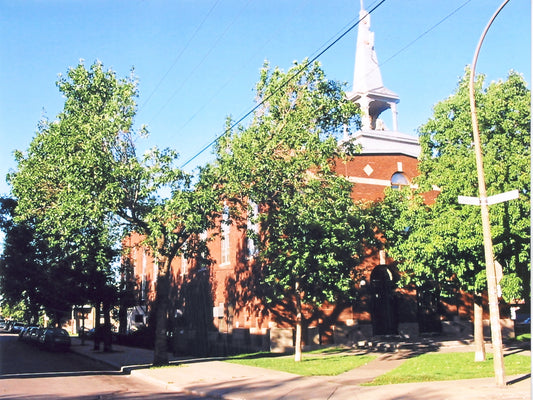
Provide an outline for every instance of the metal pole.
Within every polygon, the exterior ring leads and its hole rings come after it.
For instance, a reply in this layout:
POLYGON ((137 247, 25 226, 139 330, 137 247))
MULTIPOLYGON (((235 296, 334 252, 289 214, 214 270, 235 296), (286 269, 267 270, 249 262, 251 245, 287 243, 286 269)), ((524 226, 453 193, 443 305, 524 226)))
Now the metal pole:
MULTIPOLYGON (((533 213, 530 212, 530 239, 533 234, 533 213)), ((530 118, 530 143, 533 136, 533 119, 530 118)), ((530 66, 531 70, 530 71, 532 77, 533 75, 533 51, 530 56, 531 58, 530 66)), ((531 101, 533 96, 530 90, 530 116, 533 109, 533 101, 531 101)), ((533 0, 531 0, 531 4, 530 8, 531 12, 531 16, 530 21, 533 20, 533 0)), ((533 154, 530 150, 530 165, 533 165, 533 154)), ((530 264, 533 257, 533 248, 530 247, 530 264)), ((530 282, 533 281, 533 271, 530 267, 530 282)), ((530 184, 533 184, 533 174, 530 174, 530 184)), ((530 318, 533 318, 533 311, 530 306, 530 318)), ((533 26, 531 26, 531 38, 533 41, 533 26)), ((530 339, 530 347, 533 343, 533 339, 530 339)), ((529 295, 531 300, 531 284, 530 289, 529 295)), ((530 365, 533 369, 533 360, 530 365)))
POLYGON ((496 17, 509 0, 505 0, 494 14, 487 25, 481 36, 473 58, 469 86, 469 92, 472 122, 475 150, 481 212, 485 255, 490 319, 492 345, 493 349, 494 369, 497 386, 501 387, 505 386, 505 377, 503 357, 503 350, 498 299, 496 274, 493 250, 488 206, 483 164, 483 160, 481 144, 476 110, 474 81, 475 79, 475 69, 480 49, 488 30, 496 17))

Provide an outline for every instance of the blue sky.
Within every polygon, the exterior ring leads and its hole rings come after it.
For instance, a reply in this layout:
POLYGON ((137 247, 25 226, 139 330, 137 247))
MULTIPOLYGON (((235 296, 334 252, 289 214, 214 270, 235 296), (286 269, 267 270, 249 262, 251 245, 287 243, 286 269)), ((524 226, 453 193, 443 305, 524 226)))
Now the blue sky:
MULTIPOLYGON (((254 106, 254 87, 264 60, 269 60, 272 65, 288 69, 293 61, 311 57, 357 20, 360 2, 356 0, 113 0, 0 0, 0 195, 10 192, 4 177, 15 165, 12 151, 26 149, 35 134, 37 123, 44 114, 52 120, 61 111, 64 101, 55 85, 58 75, 84 58, 87 68, 97 59, 124 78, 133 66, 140 83, 139 110, 135 125, 147 124, 151 135, 138 145, 142 148, 157 146, 175 148, 184 163, 223 131, 226 115, 238 119, 254 106)), ((502 0, 386 0, 372 15, 371 30, 375 31, 375 46, 385 85, 400 96, 399 127, 402 132, 415 135, 416 129, 432 115, 432 106, 452 93, 466 65, 471 63, 474 51, 482 31, 502 0)), ((477 72, 486 74, 489 81, 505 78, 511 69, 521 72, 529 84, 531 72, 531 13, 529 0, 511 0, 496 20, 487 37, 478 62, 477 72)), ((357 28, 319 57, 328 78, 352 84, 357 28)), ((209 160, 211 152, 207 151, 188 165, 187 170, 209 160)), ((378 1, 365 0, 366 9, 371 9, 378 1)))

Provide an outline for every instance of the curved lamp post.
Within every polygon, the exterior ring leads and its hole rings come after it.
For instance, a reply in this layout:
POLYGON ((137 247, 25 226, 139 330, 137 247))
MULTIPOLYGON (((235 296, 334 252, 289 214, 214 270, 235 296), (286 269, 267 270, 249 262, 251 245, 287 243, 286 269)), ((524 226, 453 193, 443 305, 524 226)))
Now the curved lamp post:
POLYGON ((478 178, 480 204, 482 221, 484 249, 485 253, 488 294, 490 316, 491 336, 493 349, 494 369, 497 386, 505 386, 505 377, 503 357, 503 350, 497 287, 496 270, 493 251, 486 189, 481 144, 478 125, 474 92, 475 69, 479 52, 484 39, 488 30, 496 17, 509 0, 505 0, 494 14, 490 20, 482 34, 475 52, 471 68, 469 92, 473 132, 475 148, 477 172, 478 178))

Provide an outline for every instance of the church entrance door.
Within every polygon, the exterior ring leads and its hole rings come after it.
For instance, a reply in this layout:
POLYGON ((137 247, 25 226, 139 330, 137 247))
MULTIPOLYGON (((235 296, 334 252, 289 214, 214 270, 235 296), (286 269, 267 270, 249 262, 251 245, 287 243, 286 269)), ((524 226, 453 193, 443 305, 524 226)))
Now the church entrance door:
POLYGON ((377 265, 371 273, 371 282, 370 286, 372 298, 371 306, 372 312, 373 335, 393 335, 398 333, 398 322, 395 298, 394 294, 395 284, 392 273, 386 265, 377 265))

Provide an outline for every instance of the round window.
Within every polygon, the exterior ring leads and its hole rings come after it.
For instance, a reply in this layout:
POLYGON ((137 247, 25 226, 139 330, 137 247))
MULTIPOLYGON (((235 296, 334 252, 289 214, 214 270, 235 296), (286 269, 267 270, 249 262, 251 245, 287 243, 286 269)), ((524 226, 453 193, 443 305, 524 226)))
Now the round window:
POLYGON ((398 189, 402 187, 402 186, 406 186, 410 184, 406 176, 401 172, 397 172, 392 175, 391 180, 391 185, 393 189, 398 189))

